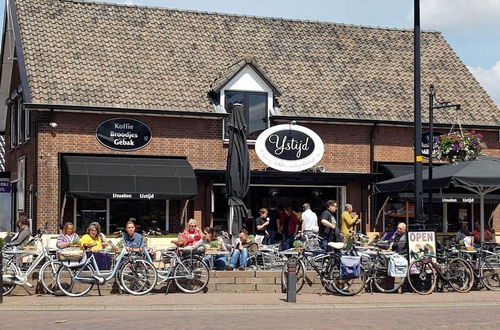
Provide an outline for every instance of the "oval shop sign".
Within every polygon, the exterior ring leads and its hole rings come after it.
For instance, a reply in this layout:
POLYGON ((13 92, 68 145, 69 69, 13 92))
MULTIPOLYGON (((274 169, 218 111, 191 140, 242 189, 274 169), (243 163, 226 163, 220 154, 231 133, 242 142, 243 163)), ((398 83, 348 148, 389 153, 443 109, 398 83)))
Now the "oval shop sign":
POLYGON ((151 131, 149 127, 143 123, 137 120, 128 118, 114 118, 103 122, 96 128, 96 138, 101 144, 113 150, 126 151, 132 151, 140 149, 148 145, 151 140, 151 131))
POLYGON ((320 137, 313 131, 303 126, 291 124, 282 124, 267 129, 260 134, 257 139, 255 145, 256 152, 261 161, 270 167, 280 171, 293 172, 301 171, 310 168, 316 164, 322 159, 324 152, 324 146, 320 137))

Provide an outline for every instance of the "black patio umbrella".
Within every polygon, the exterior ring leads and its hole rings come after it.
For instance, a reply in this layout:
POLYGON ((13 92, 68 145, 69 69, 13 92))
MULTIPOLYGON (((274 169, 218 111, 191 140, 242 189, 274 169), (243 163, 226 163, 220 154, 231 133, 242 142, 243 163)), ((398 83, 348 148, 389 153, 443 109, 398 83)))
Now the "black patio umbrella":
POLYGON ((237 237, 239 232, 243 225, 243 219, 248 218, 248 210, 242 200, 249 190, 250 180, 250 165, 248 149, 246 140, 247 130, 242 104, 234 104, 233 109, 228 121, 229 135, 229 145, 226 170, 226 187, 230 214, 228 222, 228 228, 233 237, 237 237))
MULTIPOLYGON (((434 168, 432 183, 433 188, 447 188, 451 186, 460 187, 478 194, 480 198, 480 214, 481 242, 484 242, 484 196, 496 190, 500 189, 500 158, 486 157, 482 156, 475 160, 460 162, 453 164, 434 168)), ((375 192, 385 192, 408 191, 414 189, 414 175, 412 173, 403 176, 380 182, 375 184, 374 189, 375 192)), ((428 168, 422 174, 424 186, 428 185, 428 168)))

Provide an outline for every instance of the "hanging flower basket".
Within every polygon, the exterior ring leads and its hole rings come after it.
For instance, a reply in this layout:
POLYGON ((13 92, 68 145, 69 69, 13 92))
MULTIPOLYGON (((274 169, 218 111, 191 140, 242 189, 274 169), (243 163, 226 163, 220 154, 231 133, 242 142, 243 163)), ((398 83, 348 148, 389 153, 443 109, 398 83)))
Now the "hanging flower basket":
POLYGON ((454 132, 440 136, 435 139, 435 151, 437 159, 447 161, 451 163, 476 159, 477 157, 481 155, 481 151, 486 148, 486 144, 482 140, 482 135, 473 131, 466 131, 464 132, 454 132))

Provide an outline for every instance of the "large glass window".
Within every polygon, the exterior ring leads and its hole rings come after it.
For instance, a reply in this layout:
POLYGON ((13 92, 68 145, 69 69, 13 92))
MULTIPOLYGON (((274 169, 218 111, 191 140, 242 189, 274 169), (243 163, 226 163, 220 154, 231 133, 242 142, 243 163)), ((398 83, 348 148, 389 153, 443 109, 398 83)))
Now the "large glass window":
POLYGON ((156 227, 163 229, 165 228, 166 210, 166 200, 152 200, 148 201, 142 200, 110 200, 110 233, 124 228, 126 222, 132 218, 136 218, 136 224, 140 226, 142 230, 148 230, 151 226, 152 221, 156 222, 156 227))
POLYGON ((84 234, 89 224, 93 222, 98 222, 100 225, 103 232, 107 231, 106 230, 106 211, 107 213, 106 200, 104 199, 77 199, 77 213, 76 226, 78 234, 84 234))
MULTIPOLYGON (((228 113, 232 113, 234 103, 239 103, 243 105, 244 113, 244 117, 248 127, 248 139, 255 140, 260 133, 268 127, 267 95, 267 93, 253 92, 243 92, 225 91, 225 108, 228 113)), ((225 124, 224 138, 228 138, 228 126, 225 124)))

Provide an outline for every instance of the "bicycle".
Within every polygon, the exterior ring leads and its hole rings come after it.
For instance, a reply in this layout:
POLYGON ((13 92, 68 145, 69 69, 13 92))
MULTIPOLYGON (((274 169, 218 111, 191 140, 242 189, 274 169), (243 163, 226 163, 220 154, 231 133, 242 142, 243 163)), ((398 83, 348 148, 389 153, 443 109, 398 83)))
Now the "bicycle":
POLYGON ((497 252, 493 252, 486 249, 481 248, 477 251, 472 252, 458 251, 458 257, 463 259, 469 266, 479 289, 483 286, 490 290, 496 291, 500 289, 500 256, 497 252), (476 258, 472 257, 477 254, 476 258))
MULTIPOLYGON (((209 281, 210 275, 208 267, 200 256, 196 255, 193 249, 166 249, 161 251, 161 265, 157 269, 157 274, 161 284, 167 282, 167 287, 166 294, 168 292, 171 281, 173 281, 178 289, 186 293, 197 293, 203 290, 207 287, 209 281), (179 256, 179 253, 185 253, 188 255, 179 256)), ((151 256, 147 252, 145 256, 148 261, 152 262, 151 256)))
POLYGON ((398 291, 404 283, 406 276, 399 276, 393 277, 388 274, 388 270, 390 257, 395 252, 385 253, 376 247, 365 248, 357 247, 358 253, 362 258, 362 266, 367 275, 366 283, 369 287, 371 292, 373 292, 372 283, 380 293, 393 293, 398 291))
POLYGON ((10 249, 6 245, 1 249, 4 255, 2 263, 3 265, 3 295, 7 295, 11 293, 17 285, 21 286, 34 287, 28 280, 30 276, 45 259, 45 261, 39 269, 38 276, 38 283, 40 283, 45 293, 53 294, 56 292, 55 277, 56 271, 60 266, 60 262, 56 259, 54 255, 49 253, 42 241, 42 235, 45 234, 48 224, 46 223, 43 229, 38 229, 34 239, 34 246, 40 248, 40 254, 37 249, 33 251, 20 249, 10 249), (36 256, 25 271, 19 266, 18 261, 21 257, 29 255, 36 256))
MULTIPOLYGON (((321 250, 311 251, 307 250, 307 244, 302 253, 295 257, 289 258, 285 263, 282 272, 282 291, 286 293, 288 273, 288 264, 292 263, 296 265, 296 293, 300 292, 306 280, 305 272, 308 268, 314 270, 321 280, 323 286, 329 293, 338 293, 345 296, 351 296, 360 293, 364 288, 366 281, 366 276, 364 271, 361 267, 359 278, 343 278, 340 270, 342 253, 341 250, 344 246, 344 243, 337 243, 331 242, 327 245, 334 250, 329 252, 321 250)), ((351 249, 350 251, 346 251, 346 254, 356 254, 355 250, 351 249)), ((322 238, 315 235, 311 235, 312 238, 321 240, 322 238)))
POLYGON ((95 258, 94 254, 88 251, 84 251, 82 259, 78 261, 71 261, 69 260, 61 261, 61 266, 58 270, 56 276, 57 285, 60 291, 68 296, 75 297, 82 296, 88 293, 95 284, 102 285, 113 279, 128 293, 134 295, 143 295, 148 293, 153 290, 157 282, 158 276, 156 269, 152 263, 139 257, 127 251, 125 245, 117 258, 115 263, 111 268, 109 272, 101 272, 95 258))
POLYGON ((444 259, 443 266, 433 260, 436 256, 432 254, 425 254, 422 258, 412 261, 409 266, 407 278, 411 288, 417 293, 423 295, 429 294, 434 291, 439 280, 443 286, 462 293, 470 291, 473 283, 473 275, 468 264, 463 259, 455 258, 450 259, 446 256, 440 258, 444 259))

